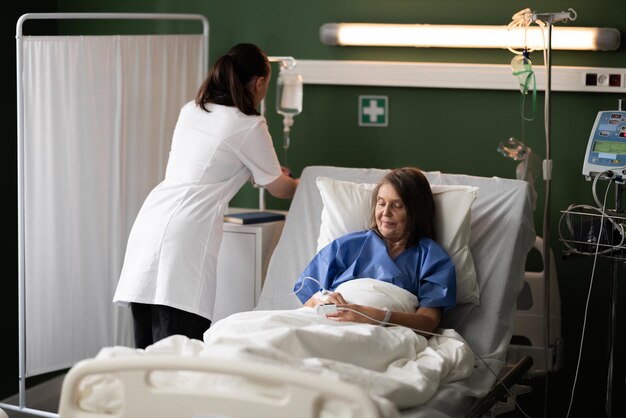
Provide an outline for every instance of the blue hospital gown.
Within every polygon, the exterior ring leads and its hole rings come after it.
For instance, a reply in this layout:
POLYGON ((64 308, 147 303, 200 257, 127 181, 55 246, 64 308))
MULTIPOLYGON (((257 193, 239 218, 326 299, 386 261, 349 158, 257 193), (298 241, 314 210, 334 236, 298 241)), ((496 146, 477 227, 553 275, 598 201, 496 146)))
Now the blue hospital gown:
POLYGON ((315 293, 320 290, 320 285, 312 280, 305 279, 308 275, 319 281, 324 289, 333 291, 342 283, 358 278, 371 278, 391 283, 407 290, 417 296, 420 307, 441 307, 446 309, 454 306, 456 301, 456 277, 454 264, 445 250, 430 238, 421 238, 417 245, 406 249, 394 260, 389 256, 385 242, 375 231, 368 230, 347 234, 335 240, 319 251, 299 277, 294 287, 297 296, 304 304, 315 293))

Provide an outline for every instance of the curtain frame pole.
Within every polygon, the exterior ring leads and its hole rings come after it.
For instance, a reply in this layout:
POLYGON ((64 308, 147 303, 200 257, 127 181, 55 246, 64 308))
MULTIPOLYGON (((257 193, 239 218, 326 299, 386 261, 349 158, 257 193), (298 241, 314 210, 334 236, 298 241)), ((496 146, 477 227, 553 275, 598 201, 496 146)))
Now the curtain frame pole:
POLYGON ((0 402, 0 407, 24 413, 46 417, 56 417, 60 415, 26 407, 26 348, 25 333, 26 329, 25 318, 25 235, 24 213, 25 209, 24 190, 24 98, 22 72, 23 74, 23 42, 22 27, 27 20, 48 19, 58 20, 63 19, 136 20, 196 20, 202 23, 203 49, 203 74, 207 74, 208 68, 209 32, 209 22, 205 16, 197 14, 138 13, 26 13, 19 18, 16 25, 16 68, 17 102, 17 160, 18 234, 18 368, 19 377, 18 406, 0 402))

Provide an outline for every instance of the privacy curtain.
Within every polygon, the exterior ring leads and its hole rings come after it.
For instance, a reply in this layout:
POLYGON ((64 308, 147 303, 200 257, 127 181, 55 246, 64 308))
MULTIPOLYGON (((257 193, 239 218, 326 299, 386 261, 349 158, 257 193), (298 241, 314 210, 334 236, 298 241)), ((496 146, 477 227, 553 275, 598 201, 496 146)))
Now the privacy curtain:
POLYGON ((202 37, 198 35, 159 35, 155 36, 108 36, 28 37, 24 39, 24 149, 26 345, 26 372, 29 376, 69 367, 79 360, 95 355, 101 347, 120 344, 132 346, 132 326, 129 309, 113 306, 112 299, 123 261, 127 237, 138 210, 151 188, 163 179, 172 134, 180 108, 185 102, 193 99, 202 79, 202 37))

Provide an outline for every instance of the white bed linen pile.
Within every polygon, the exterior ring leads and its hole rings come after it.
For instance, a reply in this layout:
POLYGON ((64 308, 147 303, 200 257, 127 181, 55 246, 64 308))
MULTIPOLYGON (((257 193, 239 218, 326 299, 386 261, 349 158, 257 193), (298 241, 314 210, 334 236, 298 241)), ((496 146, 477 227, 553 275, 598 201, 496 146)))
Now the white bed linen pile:
MULTIPOLYGON (((327 377, 359 385, 370 394, 384 417, 399 417, 398 410, 423 404, 431 398, 441 384, 469 377, 474 367, 474 355, 454 330, 439 330, 442 334, 455 338, 439 337, 425 338, 406 328, 337 322, 316 314, 314 309, 304 307, 295 310, 257 311, 238 313, 219 321, 204 334, 205 343, 178 336, 168 337, 142 351, 119 347, 104 348, 97 356, 101 358, 128 355, 167 354, 213 358, 255 361, 321 374, 327 377)), ((80 404, 84 409, 94 411, 118 409, 121 386, 116 388, 113 381, 101 376, 95 376, 83 383, 80 404)), ((201 385, 216 385, 215 379, 197 376, 189 372, 153 372, 152 384, 197 388, 201 385)), ((222 389, 227 386, 235 390, 250 390, 246 383, 221 378, 219 385, 222 389)))

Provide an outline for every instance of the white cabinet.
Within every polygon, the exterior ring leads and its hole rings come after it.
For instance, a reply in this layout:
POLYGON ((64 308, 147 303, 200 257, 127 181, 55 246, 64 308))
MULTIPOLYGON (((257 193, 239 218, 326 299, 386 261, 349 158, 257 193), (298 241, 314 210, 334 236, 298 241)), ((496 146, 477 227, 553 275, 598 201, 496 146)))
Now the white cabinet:
POLYGON ((216 299, 212 323, 233 313, 253 310, 259 298, 271 254, 279 239, 284 225, 284 221, 246 225, 224 223, 224 234, 219 253, 217 265, 217 282, 216 299))

